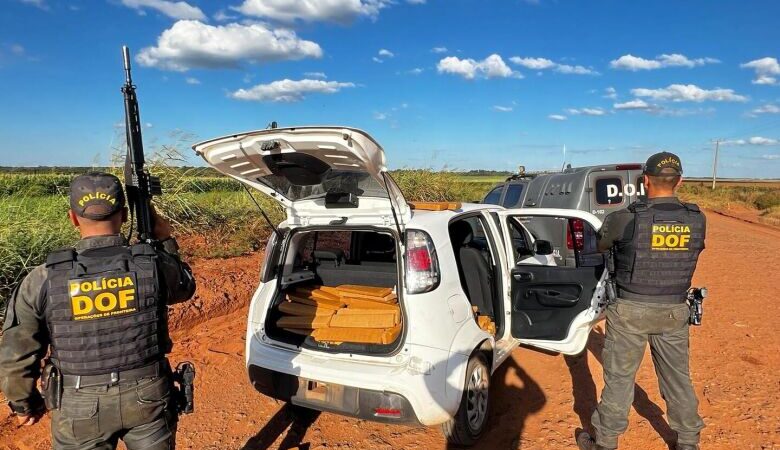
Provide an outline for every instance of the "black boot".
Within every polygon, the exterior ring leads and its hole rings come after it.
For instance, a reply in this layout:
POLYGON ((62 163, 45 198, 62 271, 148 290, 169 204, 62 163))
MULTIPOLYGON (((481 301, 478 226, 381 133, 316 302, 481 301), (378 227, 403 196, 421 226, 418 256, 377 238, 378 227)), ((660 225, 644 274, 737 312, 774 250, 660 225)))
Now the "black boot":
MULTIPOLYGON (((600 445, 596 444, 595 440, 586 432, 580 430, 576 435, 576 442, 580 450, 615 450, 617 449, 604 447, 600 445)), ((686 448, 681 450, 690 450, 686 448)))

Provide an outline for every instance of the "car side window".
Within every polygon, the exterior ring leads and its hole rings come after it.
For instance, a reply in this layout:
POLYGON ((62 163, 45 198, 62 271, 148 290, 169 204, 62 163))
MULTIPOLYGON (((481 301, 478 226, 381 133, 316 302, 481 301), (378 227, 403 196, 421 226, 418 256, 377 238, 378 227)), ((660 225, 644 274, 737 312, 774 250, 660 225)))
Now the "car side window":
POLYGON ((525 230, 518 222, 516 218, 508 218, 509 228, 510 230, 515 264, 526 258, 534 255, 534 253, 530 243, 530 239, 525 230))
POLYGON ((525 185, 520 183, 513 184, 508 184, 507 189, 502 205, 507 208, 519 207, 518 202, 520 201, 522 192, 525 185))
POLYGON ((624 202, 623 193, 623 180, 619 177, 606 177, 597 179, 595 183, 595 188, 596 202, 600 205, 608 205, 612 206, 621 204, 624 202))
POLYGON ((494 204, 498 205, 500 200, 502 191, 504 187, 503 185, 495 188, 489 192, 482 202, 485 204, 494 204))

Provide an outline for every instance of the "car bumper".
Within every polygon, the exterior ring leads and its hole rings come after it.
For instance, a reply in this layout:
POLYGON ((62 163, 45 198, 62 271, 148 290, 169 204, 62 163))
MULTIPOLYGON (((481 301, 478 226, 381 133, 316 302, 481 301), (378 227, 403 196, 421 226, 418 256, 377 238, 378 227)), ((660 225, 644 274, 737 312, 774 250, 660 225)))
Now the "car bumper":
MULTIPOLYGON (((433 425, 444 423, 453 417, 458 408, 463 386, 448 386, 447 375, 447 352, 426 347, 423 352, 427 359, 397 355, 379 360, 351 360, 314 353, 296 351, 261 342, 255 335, 248 339, 247 366, 250 381, 257 390, 267 396, 309 408, 385 423, 433 425), (453 388, 458 392, 453 395, 453 388)), ((402 353, 414 355, 414 346, 407 345, 402 353)))
POLYGON ((257 391, 272 398, 292 403, 297 406, 373 421, 403 425, 421 425, 408 399, 399 394, 334 384, 325 384, 299 377, 262 368, 251 364, 248 369, 250 381, 257 391))

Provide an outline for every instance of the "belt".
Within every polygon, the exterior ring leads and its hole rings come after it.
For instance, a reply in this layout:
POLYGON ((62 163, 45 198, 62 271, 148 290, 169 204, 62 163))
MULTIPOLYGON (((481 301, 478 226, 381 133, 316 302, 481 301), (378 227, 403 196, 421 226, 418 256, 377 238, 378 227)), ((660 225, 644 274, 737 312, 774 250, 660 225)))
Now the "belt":
POLYGON ((171 369, 166 358, 160 361, 143 367, 97 375, 80 375, 62 374, 63 387, 74 387, 78 389, 82 387, 107 386, 111 386, 116 385, 122 382, 132 381, 136 381, 143 378, 151 378, 169 374, 171 369))

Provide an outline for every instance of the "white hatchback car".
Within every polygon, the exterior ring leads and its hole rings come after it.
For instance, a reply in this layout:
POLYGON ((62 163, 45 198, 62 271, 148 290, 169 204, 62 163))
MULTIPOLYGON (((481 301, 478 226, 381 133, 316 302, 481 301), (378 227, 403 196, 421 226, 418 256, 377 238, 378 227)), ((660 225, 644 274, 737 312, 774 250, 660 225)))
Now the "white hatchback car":
POLYGON ((410 205, 387 171, 383 149, 371 136, 360 130, 344 127, 302 127, 271 129, 236 134, 199 143, 192 148, 211 166, 282 203, 288 217, 269 241, 259 286, 252 299, 248 317, 246 360, 250 381, 260 393, 303 407, 387 423, 440 425, 450 442, 466 446, 475 443, 487 426, 490 376, 519 344, 572 355, 583 351, 590 329, 604 314, 606 271, 602 260, 582 253, 592 246, 601 221, 585 211, 548 209, 506 209, 493 205, 468 204, 410 205), (278 307, 292 288, 308 286, 356 285, 393 288, 401 313, 400 331, 390 341, 379 343, 325 342, 277 327, 278 307), (577 253, 577 267, 555 267, 551 243, 537 238, 541 236, 568 236, 566 245, 577 253), (495 327, 479 326, 476 312, 489 318, 495 327), (549 233, 558 226, 562 233, 549 233))

